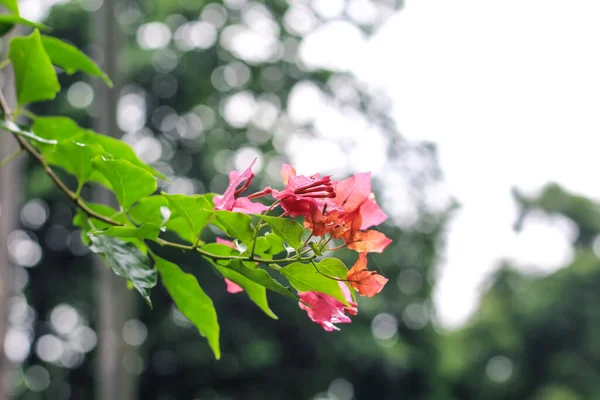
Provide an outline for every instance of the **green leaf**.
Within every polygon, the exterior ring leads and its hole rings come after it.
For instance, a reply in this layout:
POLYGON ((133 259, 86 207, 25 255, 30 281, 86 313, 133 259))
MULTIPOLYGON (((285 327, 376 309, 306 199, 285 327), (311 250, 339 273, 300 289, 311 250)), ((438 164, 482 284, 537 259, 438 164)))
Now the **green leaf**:
POLYGON ((25 19, 17 15, 13 14, 0 14, 0 36, 4 36, 4 35, 12 30, 16 24, 24 25, 47 31, 51 29, 48 26, 25 19))
MULTIPOLYGON (((71 119, 66 117, 39 117, 35 119, 32 129, 36 136, 44 139, 61 141, 69 139, 79 142, 77 143, 98 145, 104 148, 105 152, 112 155, 114 159, 121 159, 126 160, 135 165, 146 170, 156 177, 162 179, 167 179, 164 175, 154 169, 141 161, 130 146, 121 141, 111 137, 99 134, 91 130, 84 129, 71 119)), ((54 150, 48 147, 44 148, 40 147, 43 153, 48 153, 54 150)), ((60 160, 53 160, 56 164, 52 165, 60 165, 60 160)))
POLYGON ((146 222, 150 222, 162 227, 166 225, 167 231, 176 233, 183 239, 191 243, 195 243, 198 237, 191 231, 188 223, 183 216, 174 215, 168 206, 166 198, 161 195, 156 195, 144 198, 131 209, 129 213, 133 220, 138 224, 142 224, 146 222))
MULTIPOLYGON (((289 281, 294 288, 300 292, 304 292, 313 291, 326 294, 334 297, 347 305, 347 303, 337 281, 326 277, 317 272, 314 265, 297 262, 282 268, 280 271, 289 281)), ((321 263, 317 263, 320 271, 322 268, 321 263)), ((327 265, 324 269, 328 270, 327 265)))
POLYGON ((160 228, 158 225, 151 223, 145 223, 138 227, 120 226, 116 226, 109 228, 105 230, 97 231, 91 231, 92 234, 109 236, 113 237, 128 238, 138 238, 156 240, 160 232, 160 228))
POLYGON ((277 235, 273 233, 268 233, 264 235, 257 238, 255 253, 261 257, 271 259, 273 255, 276 255, 285 251, 283 240, 277 235))
POLYGON ((184 272, 176 265, 157 256, 153 255, 156 266, 161 276, 163 284, 172 298, 180 312, 188 318, 196 327, 202 336, 206 337, 210 346, 214 353, 216 359, 220 359, 221 354, 219 344, 219 334, 220 330, 217 318, 217 314, 212 301, 205 293, 200 286, 196 278, 192 275, 184 272))
POLYGON ((149 258, 135 245, 112 237, 87 234, 91 242, 90 249, 101 256, 108 267, 112 269, 116 274, 129 280, 150 306, 152 306, 150 298, 150 289, 156 285, 157 279, 157 271, 151 268, 149 258))
POLYGON ((100 146, 96 145, 83 144, 72 140, 65 140, 57 144, 55 148, 56 156, 61 158, 63 168, 72 173, 77 177, 79 190, 87 180, 88 181, 93 171, 91 160, 95 157, 104 153, 104 149, 100 146))
MULTIPOLYGON (((226 256, 239 255, 239 251, 236 249, 229 246, 225 244, 219 243, 210 243, 202 246, 201 245, 201 249, 215 255, 226 256)), ((230 260, 217 260, 216 262, 223 265, 227 264, 230 260)))
POLYGON ((279 294, 297 301, 298 299, 289 289, 282 285, 271 277, 268 272, 258 267, 245 265, 241 260, 233 260, 228 263, 222 265, 226 268, 228 268, 240 274, 254 282, 265 287, 266 288, 279 294))
POLYGON ((278 319, 278 318, 269 307, 266 292, 266 288, 262 285, 256 283, 250 279, 239 273, 218 263, 216 263, 211 259, 207 258, 216 269, 220 272, 222 276, 236 283, 243 288, 245 292, 252 301, 271 318, 278 319))
POLYGON ((168 204, 165 198, 159 195, 153 195, 140 200, 139 203, 132 207, 129 213, 134 222, 141 224, 146 222, 155 224, 163 227, 171 214, 168 208, 168 204))
POLYGON ((187 227, 186 231, 182 232, 178 232, 183 237, 187 239, 192 239, 192 243, 196 242, 212 215, 212 208, 210 203, 203 195, 188 196, 177 194, 172 194, 162 193, 162 195, 167 201, 169 207, 173 213, 173 217, 181 217, 186 221, 187 227))
POLYGON ((316 264, 318 271, 328 276, 344 280, 348 279, 347 278, 348 269, 342 261, 336 258, 324 258, 316 264))
MULTIPOLYGON (((121 212, 113 208, 103 204, 90 203, 84 202, 87 207, 99 214, 108 217, 117 222, 122 223, 126 223, 126 216, 121 212)), ((88 230, 91 228, 87 222, 87 215, 81 211, 80 209, 73 219, 73 225, 78 226, 84 230, 88 230)), ((98 229, 107 229, 113 226, 106 223, 96 219, 92 219, 94 226, 98 229)))
POLYGON ((109 87, 113 86, 112 82, 108 76, 86 55, 74 46, 54 37, 42 36, 41 40, 44 47, 53 64, 58 66, 65 70, 66 74, 72 74, 77 71, 81 71, 93 76, 97 76, 104 80, 109 87))
POLYGON ((45 51, 41 41, 39 31, 36 29, 30 36, 24 37, 14 37, 11 41, 8 56, 14 68, 15 76, 16 93, 19 106, 38 101, 54 99, 60 88, 57 76, 49 57, 45 51))
POLYGON ((93 166, 103 174, 110 183, 120 203, 125 210, 128 210, 134 203, 151 194, 157 189, 157 184, 155 178, 147 171, 132 164, 128 161, 124 160, 109 160, 101 156, 92 159, 93 166))
POLYGON ((302 236, 304 232, 304 228, 299 223, 292 219, 288 218, 284 218, 267 216, 262 216, 263 220, 272 228, 273 232, 283 239, 285 241, 292 247, 298 251, 302 247, 303 243, 302 236))
POLYGON ((251 224, 251 216, 237 212, 219 210, 213 212, 217 219, 211 223, 220 228, 229 236, 239 240, 250 248, 254 238, 255 231, 251 224))
POLYGON ((0 0, 0 4, 10 11, 12 14, 19 15, 18 0, 0 0))

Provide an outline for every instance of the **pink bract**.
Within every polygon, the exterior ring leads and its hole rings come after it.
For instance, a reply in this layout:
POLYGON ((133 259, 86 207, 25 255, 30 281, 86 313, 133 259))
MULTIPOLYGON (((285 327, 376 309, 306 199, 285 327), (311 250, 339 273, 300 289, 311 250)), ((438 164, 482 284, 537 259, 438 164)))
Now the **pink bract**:
POLYGON ((253 203, 246 197, 238 197, 250 184, 254 176, 252 168, 256 161, 256 159, 254 159, 248 168, 241 173, 237 171, 231 171, 229 174, 229 185, 223 195, 216 195, 213 200, 215 205, 214 210, 223 210, 246 213, 247 214, 260 213, 267 209, 268 207, 260 203, 253 203))
POLYGON ((300 292, 299 295, 301 302, 299 302, 299 307, 306 311, 311 320, 319 324, 327 331, 340 330, 333 324, 340 323, 350 323, 351 321, 348 315, 357 315, 358 311, 356 303, 352 302, 352 296, 346 284, 339 282, 341 288, 344 295, 350 306, 346 306, 341 302, 333 297, 322 293, 314 292, 300 292))
POLYGON ((244 291, 244 289, 240 286, 227 278, 225 278, 226 286, 227 293, 228 292, 233 294, 238 293, 244 291))

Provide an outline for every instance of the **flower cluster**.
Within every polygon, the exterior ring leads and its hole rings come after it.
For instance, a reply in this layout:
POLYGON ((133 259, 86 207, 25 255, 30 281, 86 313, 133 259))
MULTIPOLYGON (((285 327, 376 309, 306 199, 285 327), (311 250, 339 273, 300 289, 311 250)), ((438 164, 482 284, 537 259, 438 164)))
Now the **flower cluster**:
MULTIPOLYGON (((248 214, 268 212, 279 206, 283 209, 283 215, 293 218, 302 217, 304 221, 304 226, 311 231, 311 237, 321 238, 320 244, 326 244, 333 240, 340 240, 344 243, 336 248, 346 247, 359 253, 357 261, 348 272, 345 280, 338 282, 348 304, 343 303, 331 296, 316 292, 299 292, 300 308, 306 311, 310 319, 319 324, 327 331, 338 329, 333 323, 350 323, 350 315, 356 315, 358 311, 357 306, 352 297, 349 287, 353 288, 362 296, 372 297, 382 290, 388 279, 367 268, 367 253, 375 252, 380 253, 392 242, 384 234, 371 228, 380 224, 386 220, 387 216, 378 205, 372 192, 370 173, 358 173, 345 180, 335 181, 329 176, 322 177, 318 174, 309 176, 299 175, 293 167, 284 163, 281 172, 284 187, 282 191, 268 187, 242 198, 242 194, 250 185, 254 176, 252 168, 256 160, 243 172, 232 171, 229 175, 229 185, 224 194, 214 198, 215 209, 241 212, 248 214), (275 201, 270 207, 252 200, 270 195, 275 201)), ((234 293, 244 290, 232 282, 226 280, 228 292, 234 293)))

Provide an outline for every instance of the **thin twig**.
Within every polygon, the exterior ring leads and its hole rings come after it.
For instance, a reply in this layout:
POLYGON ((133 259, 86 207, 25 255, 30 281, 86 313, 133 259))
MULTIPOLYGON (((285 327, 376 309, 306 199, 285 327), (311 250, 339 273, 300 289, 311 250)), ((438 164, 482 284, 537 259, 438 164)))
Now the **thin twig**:
POLYGON ((24 151, 22 150, 24 149, 20 148, 8 156, 7 156, 2 160, 0 162, 0 168, 2 168, 18 156, 24 151))

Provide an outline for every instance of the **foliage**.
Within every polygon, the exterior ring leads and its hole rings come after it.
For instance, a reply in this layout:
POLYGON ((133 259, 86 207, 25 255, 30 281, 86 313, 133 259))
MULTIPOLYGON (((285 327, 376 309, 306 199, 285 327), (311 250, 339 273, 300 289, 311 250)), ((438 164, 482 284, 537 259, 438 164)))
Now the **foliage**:
MULTIPOLYGON (((84 53, 56 38, 42 37, 36 28, 30 36, 13 38, 10 43, 9 60, 14 69, 18 108, 14 112, 2 101, 3 124, 25 150, 39 162, 56 184, 79 208, 76 219, 91 250, 102 256, 107 266, 130 283, 152 307, 151 290, 157 283, 158 270, 169 293, 177 306, 207 338, 216 358, 220 358, 219 327, 213 303, 204 292, 194 276, 181 271, 178 266, 156 255, 150 248, 150 242, 201 254, 228 280, 238 285, 270 317, 277 318, 270 308, 266 295, 266 289, 297 299, 291 290, 271 277, 261 265, 280 272, 280 277, 296 289, 301 300, 304 292, 334 298, 349 306, 348 297, 343 295, 339 282, 349 282, 354 288, 372 275, 348 277, 348 270, 342 261, 334 258, 317 259, 323 254, 346 247, 360 251, 366 268, 366 252, 383 252, 391 241, 378 231, 364 231, 388 218, 375 202, 371 193, 370 176, 361 174, 344 181, 335 182, 329 177, 296 175, 294 168, 284 164, 281 175, 286 186, 281 192, 268 187, 247 197, 240 197, 253 180, 252 165, 243 172, 231 171, 229 186, 223 195, 208 194, 191 196, 162 193, 157 197, 157 179, 164 176, 139 160, 128 145, 82 128, 69 118, 28 116, 33 120, 33 129, 13 124, 24 106, 34 102, 53 99, 60 88, 54 64, 69 73, 79 70, 101 78, 110 86, 112 82, 84 53), (94 181, 101 184, 114 193, 118 203, 118 209, 87 203, 81 196, 82 187, 94 181), (237 242, 237 246, 207 244, 200 238, 207 226, 213 226, 237 242), (78 182, 73 191, 53 171, 54 166, 71 173, 78 182), (262 233, 268 226, 284 245, 273 251, 272 242, 262 233), (171 242, 160 237, 167 232, 177 233, 183 242, 171 242), (272 194, 274 201, 268 206, 252 201, 272 194), (269 215, 278 205, 285 211, 278 217, 269 215), (328 247, 329 243, 337 239, 344 241, 340 246, 328 247), (305 228, 289 217, 303 217, 305 228), (168 224, 178 218, 186 224, 168 224), (134 219, 130 213, 135 206, 137 210, 134 219), (365 236, 376 236, 375 240, 365 240, 365 236), (154 217, 161 214, 160 224, 154 217), (154 200, 164 198, 166 203, 154 200)), ((337 310, 326 309, 317 322, 326 322, 328 331, 338 319, 337 310)), ((386 281, 377 281, 374 294, 381 290, 386 281)), ((313 308, 321 307, 320 303, 312 303, 313 308)))

